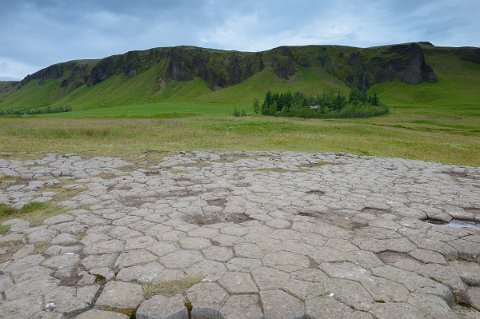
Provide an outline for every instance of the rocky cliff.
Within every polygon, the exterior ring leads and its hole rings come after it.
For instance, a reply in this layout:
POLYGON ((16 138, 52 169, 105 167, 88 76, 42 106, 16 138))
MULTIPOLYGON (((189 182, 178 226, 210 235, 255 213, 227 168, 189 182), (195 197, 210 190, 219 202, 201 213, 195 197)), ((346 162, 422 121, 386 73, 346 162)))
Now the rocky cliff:
MULTIPOLYGON (((153 67, 159 68, 159 81, 188 81, 198 77, 205 81, 211 89, 218 89, 237 84, 268 67, 274 68, 277 77, 288 78, 294 75, 299 67, 321 66, 330 73, 350 86, 367 90, 373 84, 390 80, 398 80, 413 84, 425 81, 432 82, 436 81, 436 75, 430 66, 426 63, 421 46, 415 43, 362 49, 358 48, 334 46, 281 47, 267 51, 252 53, 246 52, 213 50, 195 47, 183 47, 157 48, 144 51, 134 51, 97 60, 72 61, 53 65, 28 76, 19 83, 19 88, 36 79, 41 83, 51 79, 57 80, 60 87, 73 90, 83 85, 94 86, 117 74, 123 74, 127 77, 134 77, 153 67)), ((477 59, 478 53, 468 54, 467 59, 477 59)))

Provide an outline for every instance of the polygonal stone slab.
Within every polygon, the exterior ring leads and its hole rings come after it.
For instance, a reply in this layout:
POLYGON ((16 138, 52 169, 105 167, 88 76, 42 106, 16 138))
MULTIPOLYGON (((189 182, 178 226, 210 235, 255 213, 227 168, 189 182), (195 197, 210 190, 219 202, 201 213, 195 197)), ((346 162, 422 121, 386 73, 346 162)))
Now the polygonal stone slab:
POLYGON ((62 233, 57 236, 51 241, 51 244, 58 245, 68 245, 73 244, 78 242, 78 241, 77 237, 71 234, 66 233, 62 233))
POLYGON ((85 257, 87 258, 82 259, 81 264, 87 269, 95 268, 100 267, 110 267, 116 259, 116 255, 114 254, 103 254, 101 255, 92 255, 85 257))
POLYGON ((51 268, 65 268, 72 267, 79 263, 80 259, 78 255, 72 254, 63 254, 65 255, 60 255, 51 257, 45 260, 42 264, 44 266, 51 268))
POLYGON ((144 249, 138 250, 133 250, 122 253, 117 259, 114 266, 120 269, 140 264, 144 264, 156 260, 158 257, 148 251, 144 249))
POLYGON ((4 269, 8 272, 19 272, 24 269, 27 269, 34 266, 38 265, 45 259, 43 256, 39 255, 31 255, 15 260, 8 264, 8 266, 4 269))
POLYGON ((352 311, 349 307, 342 303, 331 297, 325 296, 316 296, 318 297, 308 298, 305 302, 305 314, 308 318, 315 319, 336 319, 353 318, 349 315, 351 315, 352 311))
POLYGON ((39 314, 43 307, 43 301, 41 296, 29 296, 27 297, 17 298, 13 300, 8 300, 0 303, 0 318, 10 319, 11 318, 39 318, 39 314))
POLYGON ((332 294, 335 298, 347 305, 354 308, 362 311, 366 311, 370 310, 374 302, 373 298, 371 296, 365 289, 362 285, 357 282, 341 279, 331 279, 325 283, 326 296, 332 294))
POLYGON ((49 276, 41 276, 34 279, 26 280, 16 284, 4 291, 7 300, 10 300, 24 297, 29 296, 43 295, 56 288, 59 281, 49 276))
POLYGON ((188 267, 204 259, 200 252, 196 251, 183 251, 179 251, 173 252, 164 256, 160 258, 160 262, 169 268, 174 268, 183 269, 188 267))
POLYGON ((212 309, 219 310, 224 303, 228 296, 228 292, 216 283, 201 282, 193 286, 187 291, 187 295, 189 299, 195 307, 202 308, 208 308, 212 309))
POLYGON ((251 243, 241 243, 234 246, 234 250, 235 254, 237 257, 256 258, 262 258, 264 254, 263 253, 261 249, 255 244, 251 243))
POLYGON ((204 238, 198 237, 188 237, 181 240, 180 241, 180 245, 183 249, 196 250, 201 250, 210 246, 211 246, 211 244, 209 240, 204 238))
POLYGON ((263 267, 257 269, 252 272, 252 276, 254 280, 258 287, 262 290, 273 289, 277 289, 282 287, 285 282, 289 279, 289 274, 273 268, 263 267))
MULTIPOLYGON (((73 312, 88 308, 96 292, 99 288, 99 286, 95 286, 95 288, 90 294, 82 296, 83 295, 77 296, 77 289, 70 287, 59 287, 51 291, 45 295, 45 299, 46 303, 54 303, 56 306, 54 311, 64 313, 73 312)), ((79 289, 84 289, 88 287, 84 287, 79 289)))
POLYGON ((262 310, 259 304, 259 298, 257 294, 253 295, 234 295, 229 297, 222 308, 221 312, 226 318, 237 319, 259 319, 263 318, 262 310))
POLYGON ((205 256, 207 259, 225 262, 232 258, 233 257, 233 253, 231 248, 227 247, 214 246, 210 246, 202 251, 205 256))
POLYGON ((256 293, 258 290, 249 273, 245 273, 237 272, 228 272, 220 278, 219 282, 229 293, 234 294, 239 294, 256 293))
POLYGON ((280 251, 273 253, 267 254, 262 260, 264 265, 268 267, 278 268, 279 269, 288 272, 292 272, 297 270, 309 268, 310 262, 306 256, 290 252, 284 251, 280 251))
POLYGON ((160 257, 172 252, 178 250, 178 246, 177 248, 173 243, 161 242, 157 242, 145 248, 160 257))
POLYGON ((103 306, 116 308, 129 309, 133 309, 137 308, 140 303, 144 300, 142 287, 138 284, 128 283, 117 281, 111 281, 106 284, 102 292, 96 302, 96 306, 103 306))
POLYGON ((127 250, 136 249, 141 249, 146 248, 156 243, 156 240, 149 236, 140 236, 138 237, 128 238, 126 241, 125 249, 127 250))
POLYGON ((304 314, 304 306, 302 302, 296 298, 292 296, 281 290, 268 290, 266 291, 261 291, 260 296, 265 317, 273 319, 294 319, 303 318, 304 314))
POLYGON ((126 315, 120 313, 109 311, 105 311, 96 309, 92 309, 90 310, 85 312, 75 317, 75 319, 129 319, 130 317, 126 315))
POLYGON ((165 268, 157 262, 152 262, 143 265, 139 265, 125 268, 121 269, 117 276, 117 279, 123 281, 136 281, 142 283, 151 283, 162 273, 165 268))
POLYGON ((176 295, 172 297, 168 298, 164 296, 160 295, 156 295, 143 302, 137 310, 136 315, 136 319, 178 318, 188 318, 187 308, 184 305, 184 298, 180 295, 176 295))
POLYGON ((373 315, 379 319, 389 319, 393 318, 404 319, 421 319, 425 318, 426 319, 432 317, 427 313, 423 312, 417 308, 409 304, 405 303, 376 303, 372 311, 373 315))
POLYGON ((467 285, 474 286, 480 286, 480 265, 476 263, 458 260, 457 260, 450 263, 450 266, 454 268, 459 274, 461 278, 467 285))
POLYGON ((124 248, 124 244, 122 241, 113 239, 115 240, 110 240, 97 242, 91 245, 92 246, 87 246, 84 248, 84 252, 88 255, 97 254, 101 254, 116 253, 123 250, 124 248))

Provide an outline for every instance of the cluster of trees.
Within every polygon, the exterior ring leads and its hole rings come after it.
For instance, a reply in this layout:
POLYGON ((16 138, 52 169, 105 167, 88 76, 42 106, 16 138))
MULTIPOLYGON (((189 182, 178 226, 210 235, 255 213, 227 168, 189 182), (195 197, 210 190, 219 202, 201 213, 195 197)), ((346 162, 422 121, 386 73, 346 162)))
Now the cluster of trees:
POLYGON ((331 95, 324 94, 320 96, 311 96, 298 92, 293 94, 289 92, 283 93, 273 93, 268 91, 261 105, 258 100, 254 100, 254 113, 273 116, 286 116, 312 118, 359 117, 365 117, 383 114, 388 112, 388 108, 380 103, 378 96, 374 93, 373 95, 369 95, 364 91, 352 90, 348 97, 341 94, 331 95))
POLYGON ((12 110, 0 111, 0 116, 3 115, 34 115, 52 113, 59 113, 68 112, 72 111, 72 108, 68 106, 59 106, 57 107, 49 107, 30 109, 22 109, 12 110))

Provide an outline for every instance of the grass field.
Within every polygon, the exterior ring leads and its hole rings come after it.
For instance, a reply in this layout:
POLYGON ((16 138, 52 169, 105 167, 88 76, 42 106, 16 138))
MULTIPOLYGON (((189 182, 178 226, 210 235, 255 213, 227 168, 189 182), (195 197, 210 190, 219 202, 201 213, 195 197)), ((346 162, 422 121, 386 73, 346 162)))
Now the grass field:
MULTIPOLYGON (((255 116, 236 118, 230 115, 234 107, 252 113, 252 98, 263 96, 266 89, 301 91, 305 93, 347 91, 346 85, 325 72, 309 69, 300 70, 293 80, 276 78, 272 70, 266 69, 238 85, 218 91, 212 91, 200 80, 185 82, 171 82, 162 92, 152 95, 142 103, 132 103, 134 96, 154 89, 146 84, 155 76, 155 70, 149 71, 134 83, 122 82, 123 91, 114 90, 115 77, 92 88, 77 97, 68 96, 64 98, 81 102, 75 111, 31 117, 0 117, 0 150, 11 152, 73 152, 81 154, 102 154, 137 157, 149 152, 159 153, 183 150, 286 150, 316 152, 329 151, 417 159, 464 165, 480 166, 480 65, 458 59, 449 50, 426 51, 427 62, 433 67, 438 77, 438 83, 413 85, 395 82, 386 82, 373 86, 370 91, 378 93, 382 101, 390 106, 390 114, 365 119, 321 120, 286 119, 255 116), (118 93, 117 99, 103 103, 102 97, 118 93)), ((45 92, 35 91, 31 98, 45 99, 45 92)), ((51 97, 57 94, 52 85, 51 97)))

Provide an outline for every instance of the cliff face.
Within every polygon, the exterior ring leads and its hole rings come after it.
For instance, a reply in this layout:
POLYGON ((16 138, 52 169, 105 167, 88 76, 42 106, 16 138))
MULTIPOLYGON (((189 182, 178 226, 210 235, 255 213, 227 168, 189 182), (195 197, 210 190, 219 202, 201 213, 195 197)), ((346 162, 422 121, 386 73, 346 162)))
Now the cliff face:
MULTIPOLYGON (((56 84, 51 82, 56 80, 58 90, 57 96, 68 94, 80 87, 93 87, 115 76, 121 75, 127 78, 134 78, 149 70, 157 78, 148 78, 157 83, 157 89, 161 90, 171 81, 188 81, 198 78, 202 79, 210 89, 216 90, 238 84, 266 68, 272 69, 279 78, 288 79, 295 75, 299 69, 312 68, 324 70, 351 87, 366 90, 376 83, 393 80, 399 80, 407 83, 436 82, 436 74, 426 62, 421 44, 412 43, 362 49, 358 48, 339 46, 321 46, 279 47, 268 51, 254 52, 225 51, 183 46, 179 47, 158 48, 142 51, 133 51, 97 60, 81 60, 55 64, 28 76, 18 83, 7 86, 1 92, 4 97, 11 94, 33 81, 37 81, 41 87, 49 80, 49 88, 56 84)), ((473 48, 459 48, 458 55, 469 61, 480 61, 480 50, 473 48)), ((117 78, 117 83, 122 83, 123 79, 117 78)))
POLYGON ((213 50, 191 47, 158 48, 145 51, 132 51, 125 54, 112 56, 99 60, 92 60, 87 63, 80 61, 74 61, 52 65, 26 77, 20 84, 24 85, 35 78, 41 82, 51 79, 60 79, 60 86, 74 89, 82 85, 93 86, 121 72, 128 77, 134 77, 152 67, 158 67, 164 80, 188 81, 196 77, 203 79, 211 89, 223 88, 239 83, 268 66, 273 68, 278 77, 287 78, 295 74, 297 68, 320 65, 339 79, 354 87, 365 89, 376 83, 395 79, 414 84, 426 81, 432 82, 436 80, 435 74, 425 61, 421 47, 416 43, 365 49, 329 46, 293 47, 281 47, 267 51, 255 53, 213 50), (303 48, 308 48, 305 52, 301 52, 303 48))

